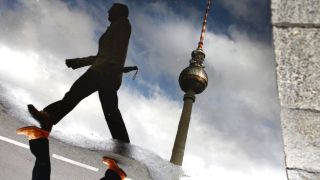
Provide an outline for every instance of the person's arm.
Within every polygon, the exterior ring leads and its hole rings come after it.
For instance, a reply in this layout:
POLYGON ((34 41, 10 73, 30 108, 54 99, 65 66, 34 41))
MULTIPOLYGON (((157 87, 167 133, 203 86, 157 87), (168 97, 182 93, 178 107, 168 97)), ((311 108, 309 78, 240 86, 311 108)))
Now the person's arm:
POLYGON ((86 66, 90 65, 94 63, 96 59, 96 56, 87 56, 89 57, 80 58, 66 59, 66 63, 67 67, 74 69, 80 68, 86 66))

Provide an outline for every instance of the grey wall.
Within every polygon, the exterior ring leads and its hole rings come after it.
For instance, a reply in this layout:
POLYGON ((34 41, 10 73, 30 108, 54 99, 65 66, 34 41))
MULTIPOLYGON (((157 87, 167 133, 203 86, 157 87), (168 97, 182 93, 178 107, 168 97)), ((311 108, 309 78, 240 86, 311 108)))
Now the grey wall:
POLYGON ((320 180, 320 0, 271 0, 274 47, 277 66, 277 78, 280 102, 281 104, 281 121, 283 133, 284 147, 288 178, 290 180, 320 180))

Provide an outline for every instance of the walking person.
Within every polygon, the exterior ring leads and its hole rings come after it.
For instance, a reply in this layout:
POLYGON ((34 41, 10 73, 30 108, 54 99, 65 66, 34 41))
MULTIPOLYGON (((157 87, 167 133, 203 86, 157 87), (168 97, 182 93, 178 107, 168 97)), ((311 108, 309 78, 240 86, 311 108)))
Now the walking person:
POLYGON ((28 105, 28 109, 31 114, 40 124, 41 128, 49 132, 51 131, 53 125, 55 125, 77 105, 80 101, 98 90, 99 97, 106 120, 113 138, 128 143, 130 142, 128 134, 120 112, 118 108, 118 99, 117 92, 121 85, 122 77, 131 31, 131 26, 128 19, 129 11, 127 6, 119 3, 115 3, 108 12, 108 20, 111 22, 105 33, 99 38, 99 46, 97 55, 82 58, 68 59, 66 61, 66 65, 70 68, 75 69, 86 66, 91 65, 91 66, 71 87, 62 99, 49 105, 39 112, 32 104, 28 105))

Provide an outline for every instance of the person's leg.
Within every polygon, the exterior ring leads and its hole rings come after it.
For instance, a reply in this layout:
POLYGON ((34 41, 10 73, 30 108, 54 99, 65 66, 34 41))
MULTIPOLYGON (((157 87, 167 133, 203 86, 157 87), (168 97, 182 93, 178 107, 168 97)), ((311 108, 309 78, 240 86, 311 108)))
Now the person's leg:
POLYGON ((99 96, 104 114, 106 120, 113 138, 121 141, 129 143, 130 142, 128 134, 122 117, 120 112, 118 108, 118 100, 117 91, 107 87, 102 87, 104 88, 99 88, 99 96))
POLYGON ((130 143, 130 142, 127 130, 121 114, 119 108, 118 110, 118 106, 117 108, 110 111, 110 116, 109 123, 107 120, 108 125, 110 129, 110 131, 114 139, 116 139, 120 140, 124 142, 130 143))
POLYGON ((35 126, 26 126, 28 127, 24 127, 17 129, 17 134, 26 135, 29 140, 30 150, 35 157, 36 159, 32 173, 32 180, 50 180, 51 167, 50 163, 49 148, 49 139, 48 141, 49 132, 39 128, 35 126))
POLYGON ((120 168, 115 160, 108 157, 103 157, 103 163, 108 166, 108 168, 105 173, 105 176, 99 180, 121 180, 126 178, 127 176, 127 174, 120 168))
POLYGON ((44 108, 43 111, 47 112, 49 116, 49 118, 52 124, 56 124, 67 114, 83 99, 91 94, 96 91, 98 86, 97 81, 97 75, 94 71, 90 70, 89 70, 85 73, 77 80, 75 82, 70 89, 65 95, 62 100, 53 103, 44 108))
POLYGON ((112 170, 108 169, 107 171, 106 169, 105 176, 104 177, 99 180, 122 180, 122 179, 117 173, 112 170))
POLYGON ((47 138, 38 138, 40 139, 29 140, 30 149, 32 153, 36 158, 36 159, 32 173, 32 180, 50 180, 51 167, 50 162, 49 146, 49 142, 47 138))

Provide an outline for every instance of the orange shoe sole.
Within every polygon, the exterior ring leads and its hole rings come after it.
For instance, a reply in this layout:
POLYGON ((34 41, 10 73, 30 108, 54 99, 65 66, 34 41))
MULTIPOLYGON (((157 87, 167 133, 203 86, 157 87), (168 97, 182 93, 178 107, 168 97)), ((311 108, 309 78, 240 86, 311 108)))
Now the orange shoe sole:
POLYGON ((16 133, 20 135, 26 135, 30 141, 31 140, 42 138, 48 138, 48 137, 50 133, 50 132, 44 130, 35 126, 26 126, 28 127, 23 127, 16 130, 16 133))

